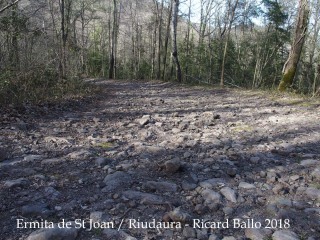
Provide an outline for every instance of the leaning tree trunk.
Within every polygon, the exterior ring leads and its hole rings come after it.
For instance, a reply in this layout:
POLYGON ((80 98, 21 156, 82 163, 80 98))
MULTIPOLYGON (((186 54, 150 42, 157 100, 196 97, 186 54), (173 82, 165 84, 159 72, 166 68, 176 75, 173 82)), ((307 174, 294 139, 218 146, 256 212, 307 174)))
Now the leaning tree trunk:
POLYGON ((172 57, 176 67, 176 79, 179 83, 180 82, 182 81, 182 77, 180 64, 178 56, 177 43, 177 24, 178 16, 179 4, 179 0, 173 0, 172 17, 172 57))
POLYGON ((283 73, 281 81, 278 87, 279 92, 280 91, 285 91, 287 87, 291 86, 293 82, 297 69, 297 67, 301 54, 305 39, 309 17, 308 0, 300 0, 299 3, 299 9, 297 23, 295 31, 295 35, 293 44, 288 58, 283 68, 283 73))

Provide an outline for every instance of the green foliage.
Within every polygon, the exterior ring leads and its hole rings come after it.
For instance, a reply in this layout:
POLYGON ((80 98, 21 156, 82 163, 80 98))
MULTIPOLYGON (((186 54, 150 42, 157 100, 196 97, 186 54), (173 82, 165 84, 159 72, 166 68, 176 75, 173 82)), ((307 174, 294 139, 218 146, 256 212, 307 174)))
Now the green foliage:
POLYGON ((91 44, 91 45, 88 50, 88 55, 86 61, 87 66, 89 75, 95 77, 102 76, 103 70, 105 72, 107 67, 106 67, 108 60, 108 59, 105 55, 103 49, 101 49, 100 42, 101 37, 103 33, 102 28, 100 25, 95 25, 94 29, 91 33, 90 31, 89 37, 91 44))
MULTIPOLYGON (((180 55, 180 60, 182 69, 186 75, 186 81, 189 83, 218 83, 220 78, 221 70, 222 58, 224 43, 219 39, 211 39, 209 43, 204 41, 196 46, 192 38, 189 44, 189 54, 186 48, 187 44, 186 40, 179 43, 180 55)), ((225 70, 227 81, 234 82, 233 78, 234 79, 238 79, 237 73, 238 75, 239 64, 235 56, 237 55, 236 51, 237 51, 235 43, 231 38, 228 43, 227 54, 225 65, 225 70)))
MULTIPOLYGON (((117 71, 116 76, 117 74, 117 79, 128 79, 133 78, 133 75, 128 63, 120 63, 119 65, 118 63, 117 71)), ((109 70, 109 67, 107 64, 106 72, 110 71, 109 70)))
POLYGON ((137 79, 149 79, 150 77, 150 75, 152 67, 150 63, 146 60, 144 59, 140 65, 138 71, 137 75, 137 79))
POLYGON ((276 29, 281 29, 281 26, 283 26, 288 17, 288 14, 284 13, 278 1, 276 0, 262 0, 262 2, 265 6, 267 10, 264 14, 266 16, 270 23, 275 25, 276 29))
POLYGON ((101 72, 103 66, 104 60, 106 63, 107 59, 104 59, 104 56, 100 53, 102 52, 94 51, 90 51, 89 54, 87 61, 88 69, 88 71, 91 77, 92 76, 97 77, 102 75, 101 72))
POLYGON ((238 24, 244 26, 248 26, 252 24, 253 24, 252 19, 255 18, 259 17, 262 13, 261 7, 259 6, 260 4, 256 1, 239 0, 238 2, 238 6, 236 10, 236 16, 241 16, 237 18, 236 17, 235 21, 238 24))

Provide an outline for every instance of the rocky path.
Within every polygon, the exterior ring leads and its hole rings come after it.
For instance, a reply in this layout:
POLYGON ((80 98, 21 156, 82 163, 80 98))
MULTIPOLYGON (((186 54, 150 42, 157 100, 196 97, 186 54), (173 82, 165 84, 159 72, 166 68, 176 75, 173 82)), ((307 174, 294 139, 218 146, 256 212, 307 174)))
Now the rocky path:
POLYGON ((177 86, 171 83, 103 81, 97 82, 106 90, 95 102, 81 102, 77 104, 46 107, 36 110, 27 108, 24 114, 14 112, 0 116, 0 239, 146 239, 193 239, 214 240, 251 239, 255 240, 268 239, 279 240, 320 239, 320 108, 318 104, 287 98, 273 98, 265 93, 177 86))

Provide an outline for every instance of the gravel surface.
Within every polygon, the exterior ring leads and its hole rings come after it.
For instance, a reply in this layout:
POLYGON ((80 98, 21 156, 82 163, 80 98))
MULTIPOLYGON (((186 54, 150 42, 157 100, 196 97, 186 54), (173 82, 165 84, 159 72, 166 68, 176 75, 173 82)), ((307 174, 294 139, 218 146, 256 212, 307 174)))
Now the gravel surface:
POLYGON ((94 84, 100 84, 103 90, 100 96, 87 100, 72 101, 57 105, 45 105, 36 107, 26 106, 21 110, 1 113, 0 121, 0 239, 27 239, 31 240, 60 239, 216 239, 268 239, 279 240, 320 239, 320 106, 314 102, 286 96, 280 97, 261 92, 181 86, 172 83, 150 82, 101 81, 94 84))

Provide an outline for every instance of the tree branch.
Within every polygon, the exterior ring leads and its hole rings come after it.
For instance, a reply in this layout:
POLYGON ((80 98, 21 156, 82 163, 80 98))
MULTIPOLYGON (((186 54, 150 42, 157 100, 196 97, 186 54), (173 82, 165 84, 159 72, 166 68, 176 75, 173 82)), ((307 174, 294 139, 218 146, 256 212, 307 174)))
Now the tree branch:
POLYGON ((0 10, 0 14, 6 10, 19 2, 21 0, 15 0, 15 1, 9 4, 1 9, 0 10))

